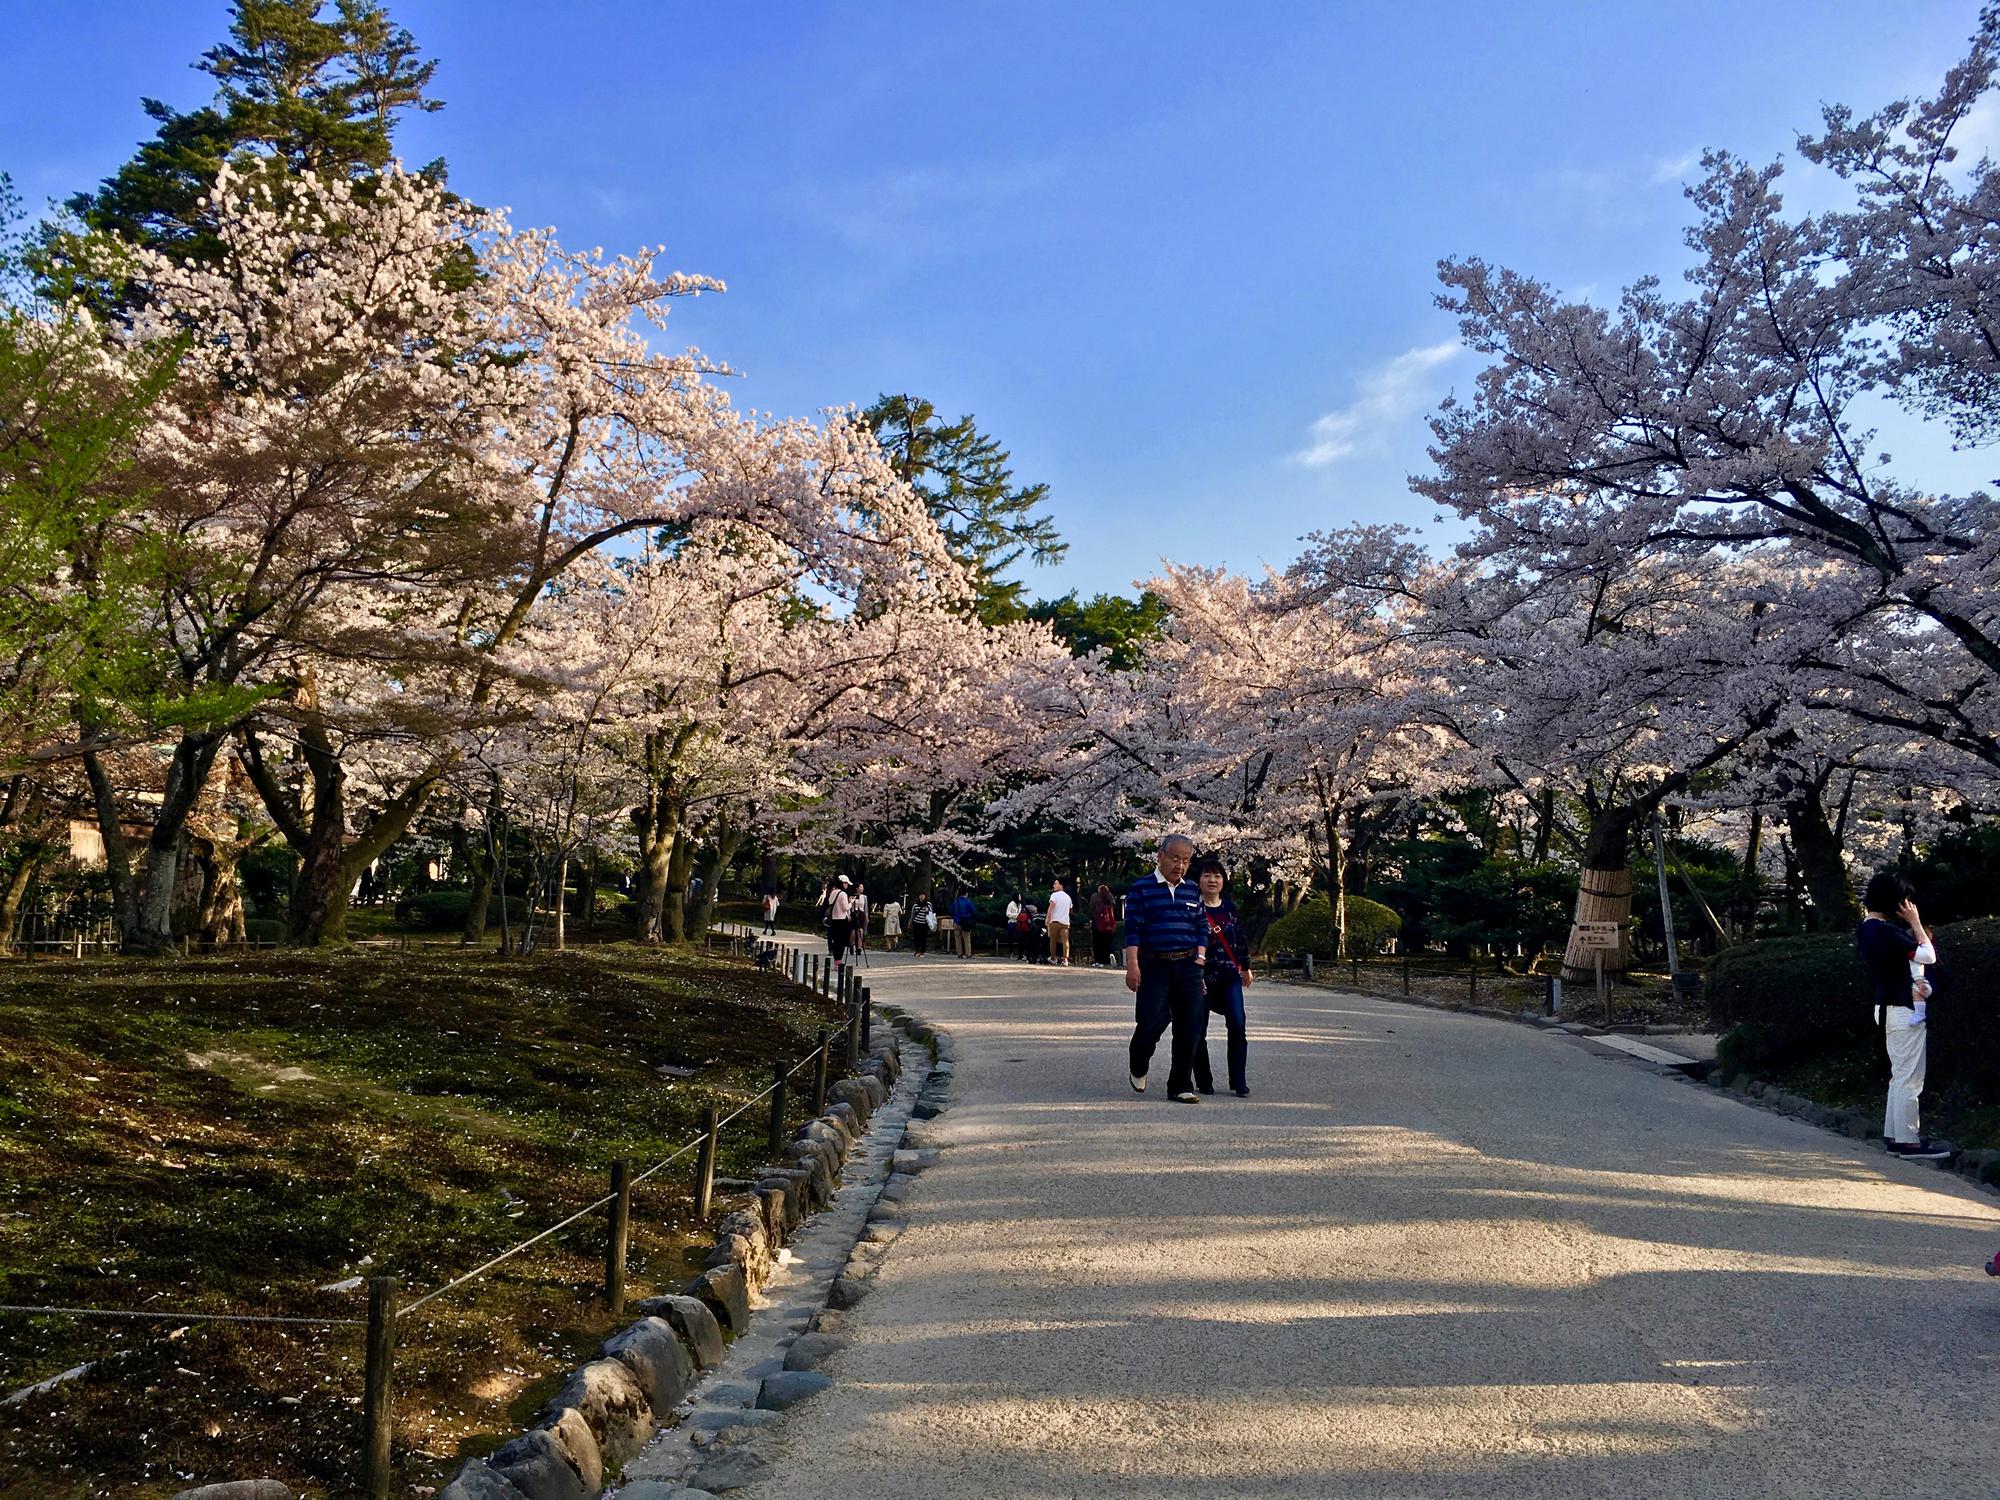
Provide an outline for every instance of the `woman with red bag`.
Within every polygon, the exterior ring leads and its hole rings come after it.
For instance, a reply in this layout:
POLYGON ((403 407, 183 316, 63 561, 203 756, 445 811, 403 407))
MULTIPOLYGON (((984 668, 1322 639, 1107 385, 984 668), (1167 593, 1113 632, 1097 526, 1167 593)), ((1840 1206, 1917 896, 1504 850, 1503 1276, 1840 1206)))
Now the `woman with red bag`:
POLYGON ((1117 922, 1117 902, 1108 884, 1099 883, 1090 905, 1093 954, 1093 966, 1112 964, 1115 933, 1117 922))
MULTIPOLYGON (((1247 1042, 1244 988, 1253 982, 1247 942, 1234 907, 1224 893, 1229 876, 1219 856, 1203 855, 1195 861, 1190 872, 1196 878, 1202 895, 1202 916, 1208 928, 1205 973, 1208 1013, 1224 1017, 1227 1034, 1227 1064, 1231 1091, 1240 1098, 1249 1096, 1246 1078, 1247 1042)), ((1193 1070, 1196 1089, 1203 1094, 1215 1093, 1205 1037, 1194 1051, 1193 1070)))

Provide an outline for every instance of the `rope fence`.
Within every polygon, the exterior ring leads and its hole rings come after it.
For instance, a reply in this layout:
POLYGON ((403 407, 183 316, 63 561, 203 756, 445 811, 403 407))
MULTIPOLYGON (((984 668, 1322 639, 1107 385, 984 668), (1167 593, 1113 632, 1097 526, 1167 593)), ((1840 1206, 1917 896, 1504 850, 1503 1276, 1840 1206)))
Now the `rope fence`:
POLYGON ((771 1100, 766 1146, 774 1158, 782 1148, 788 1085, 803 1072, 813 1070, 812 1115, 824 1113, 829 1073, 838 1046, 852 1067, 872 1028, 872 998, 851 967, 838 972, 800 948, 762 939, 742 924, 721 923, 731 953, 754 957, 760 969, 780 970, 788 980, 845 1005, 847 1024, 838 1031, 821 1027, 815 1047, 799 1060, 773 1059, 773 1083, 724 1115, 708 1105, 700 1132, 636 1175, 622 1159, 611 1164, 611 1190, 555 1223, 405 1304, 398 1304, 398 1277, 370 1277, 367 1318, 0 1304, 0 1314, 159 1321, 359 1327, 367 1330, 360 1490, 372 1500, 384 1500, 390 1488, 391 1393, 395 1331, 402 1321, 448 1294, 476 1282, 510 1260, 607 1208, 611 1210, 603 1294, 612 1315, 622 1311, 632 1189, 695 1152, 695 1218, 704 1222, 712 1213, 714 1176, 721 1130, 771 1100))

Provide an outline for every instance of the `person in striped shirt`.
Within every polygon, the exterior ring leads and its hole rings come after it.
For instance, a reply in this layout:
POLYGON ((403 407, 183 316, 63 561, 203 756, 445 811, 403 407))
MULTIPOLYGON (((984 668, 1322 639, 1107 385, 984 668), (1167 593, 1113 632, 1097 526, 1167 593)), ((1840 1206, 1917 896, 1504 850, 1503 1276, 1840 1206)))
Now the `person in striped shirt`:
POLYGON ((1199 887, 1185 878, 1195 849, 1188 837, 1176 833, 1161 840, 1153 873, 1132 885, 1126 900, 1126 985, 1135 995, 1135 1030, 1129 1046, 1130 1084, 1135 1093, 1145 1093, 1151 1057, 1162 1035, 1172 1028, 1167 1094, 1177 1103, 1199 1103, 1200 1096, 1193 1087, 1192 1068, 1195 1049, 1205 1044, 1206 1002, 1202 973, 1208 940, 1199 887))

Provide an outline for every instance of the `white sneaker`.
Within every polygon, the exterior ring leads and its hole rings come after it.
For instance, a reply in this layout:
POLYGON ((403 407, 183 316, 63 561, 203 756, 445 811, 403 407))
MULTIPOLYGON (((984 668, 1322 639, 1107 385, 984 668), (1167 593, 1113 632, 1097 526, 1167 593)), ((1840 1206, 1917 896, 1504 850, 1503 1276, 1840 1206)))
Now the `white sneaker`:
POLYGON ((1145 1094, 1147 1087, 1147 1076, 1142 1074, 1131 1074, 1130 1079, 1131 1087, 1135 1093, 1145 1094))
POLYGON ((1201 1098, 1199 1094, 1193 1091, 1185 1091, 1173 1096, 1174 1102, 1189 1104, 1198 1104, 1201 1098))

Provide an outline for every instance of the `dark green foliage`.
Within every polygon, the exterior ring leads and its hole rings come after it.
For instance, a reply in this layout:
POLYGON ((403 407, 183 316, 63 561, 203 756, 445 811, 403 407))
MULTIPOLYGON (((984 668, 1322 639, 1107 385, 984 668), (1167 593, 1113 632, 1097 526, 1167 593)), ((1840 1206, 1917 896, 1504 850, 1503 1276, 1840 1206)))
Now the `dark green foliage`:
POLYGON ((1027 610, 1028 619, 1050 622, 1056 635, 1078 656, 1103 647, 1110 667, 1128 670, 1137 665, 1149 643, 1159 639, 1168 614, 1164 600, 1147 589, 1135 599, 1119 594, 1102 593, 1081 601, 1074 591, 1052 600, 1038 601, 1027 610))
MULTIPOLYGON (((1707 967, 1704 994, 1711 1026, 1730 1033, 1728 1061, 1737 1069, 1768 1077, 1809 1063, 1824 1066, 1878 1065, 1882 1045, 1873 1019, 1868 985, 1851 934, 1811 934, 1746 943, 1720 953, 1707 967)), ((1933 931, 1941 961, 1934 967, 1926 1098, 1950 1094, 1964 1100, 2000 1102, 2000 918, 1946 924, 1933 931)))
MULTIPOLYGON (((235 0, 228 41, 208 50, 194 67, 216 79, 218 90, 212 103, 184 113, 150 97, 142 104, 159 129, 118 172, 91 191, 72 196, 67 206, 85 228, 196 259, 213 259, 219 247, 201 203, 225 161, 242 167, 366 176, 378 172, 393 159, 393 130, 402 113, 441 108, 426 92, 437 63, 419 58, 415 41, 375 0, 235 0)), ((77 263, 70 230, 50 225, 36 254, 37 270, 52 288, 69 285, 77 263)), ((101 307, 126 305, 129 289, 95 282, 77 289, 101 307)), ((444 163, 436 160, 422 170, 441 181, 444 163)))
MULTIPOLYGON (((1323 894, 1311 897, 1271 924, 1260 945, 1265 952, 1312 953, 1317 960, 1338 957, 1338 941, 1330 898, 1323 894)), ((1363 897, 1350 895, 1345 898, 1350 955, 1359 956, 1380 952, 1384 944, 1399 933, 1402 920, 1392 909, 1363 897)))
POLYGON ((1536 865, 1506 856, 1489 858, 1482 846, 1465 839, 1412 838, 1386 848, 1378 876, 1369 882, 1367 893, 1401 914, 1405 950, 1440 945, 1458 953, 1477 946, 1510 951, 1518 944, 1531 954, 1559 943, 1567 931, 1576 880, 1574 870, 1551 864, 1536 865))
POLYGON ((438 931, 457 931, 463 927, 470 903, 470 892, 460 889, 435 889, 411 895, 396 903, 395 914, 399 922, 425 930, 438 931))
MULTIPOLYGON (((1683 954, 1711 947, 1714 930, 1700 907, 1703 901, 1719 916, 1729 911, 1742 892, 1741 862, 1732 850, 1701 840, 1673 837, 1666 838, 1668 888, 1673 907, 1677 943, 1683 954)), ((1651 944, 1664 944, 1655 862, 1650 836, 1642 829, 1634 839, 1630 855, 1633 878, 1633 911, 1641 935, 1651 944)))
POLYGON ((1905 867, 1918 890, 1917 900, 1927 922, 1944 923, 2000 915, 2000 824, 1984 823, 1950 829, 1938 837, 1919 859, 1905 867))
POLYGON ((905 394, 881 396, 864 414, 896 472, 921 495, 952 551, 978 578, 980 615, 991 624, 1023 618, 1022 583, 1002 576, 1024 557, 1037 566, 1060 562, 1068 547, 1057 535, 1052 517, 1037 513, 1049 497, 1046 484, 1016 485, 1007 454, 996 439, 980 432, 969 414, 948 425, 940 420, 930 402, 905 394))

